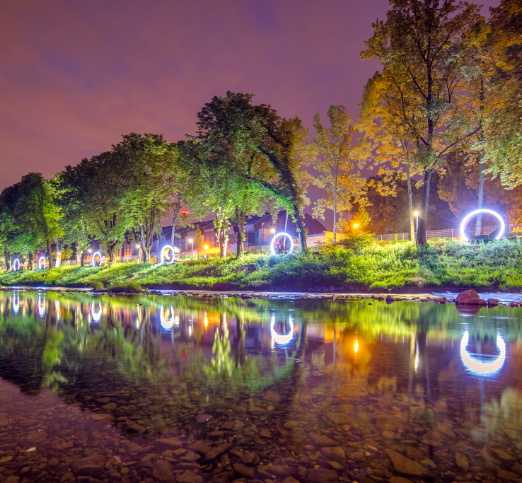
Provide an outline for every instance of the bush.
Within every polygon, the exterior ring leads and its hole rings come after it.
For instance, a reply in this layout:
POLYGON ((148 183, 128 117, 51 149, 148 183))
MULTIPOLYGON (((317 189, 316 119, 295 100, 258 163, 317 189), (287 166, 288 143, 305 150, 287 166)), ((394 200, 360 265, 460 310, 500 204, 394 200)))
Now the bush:
POLYGON ((93 291, 99 291, 103 289, 104 288, 104 284, 100 281, 95 281, 91 283, 91 288, 92 286, 93 291))
POLYGON ((108 293, 142 293, 144 290, 140 284, 135 282, 128 282, 115 285, 108 288, 108 293))

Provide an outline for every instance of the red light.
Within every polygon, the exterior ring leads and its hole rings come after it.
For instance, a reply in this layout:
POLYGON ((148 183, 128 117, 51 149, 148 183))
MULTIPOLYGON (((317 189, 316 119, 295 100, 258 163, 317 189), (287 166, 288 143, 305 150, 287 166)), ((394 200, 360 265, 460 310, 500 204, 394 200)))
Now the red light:
POLYGON ((182 215, 187 216, 188 214, 188 210, 182 210, 181 213, 182 215))

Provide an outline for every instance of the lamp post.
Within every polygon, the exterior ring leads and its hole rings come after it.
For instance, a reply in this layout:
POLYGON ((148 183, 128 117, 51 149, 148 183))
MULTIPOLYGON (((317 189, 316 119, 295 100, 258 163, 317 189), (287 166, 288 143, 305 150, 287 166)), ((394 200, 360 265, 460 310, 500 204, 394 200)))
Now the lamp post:
POLYGON ((194 259, 193 241, 192 237, 191 239, 187 240, 191 243, 192 256, 192 259, 194 259))
POLYGON ((417 211, 415 211, 414 214, 416 217, 416 225, 415 234, 416 240, 418 237, 418 222, 419 212, 417 211))
POLYGON ((355 229, 358 228, 359 224, 358 223, 354 223, 353 226, 353 234, 355 234, 355 229))

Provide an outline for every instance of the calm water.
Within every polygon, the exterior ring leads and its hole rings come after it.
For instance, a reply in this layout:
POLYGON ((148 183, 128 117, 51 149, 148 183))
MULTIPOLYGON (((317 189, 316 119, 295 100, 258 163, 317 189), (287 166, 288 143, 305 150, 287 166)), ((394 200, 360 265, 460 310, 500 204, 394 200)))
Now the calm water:
POLYGON ((458 310, 455 306, 414 302, 334 301, 251 300, 169 296, 125 297, 93 297, 89 294, 19 293, 0 294, 0 481, 161 482, 196 483, 248 480, 322 483, 351 482, 408 481, 389 478, 402 476, 414 481, 508 481, 522 478, 522 309, 506 307, 458 310))

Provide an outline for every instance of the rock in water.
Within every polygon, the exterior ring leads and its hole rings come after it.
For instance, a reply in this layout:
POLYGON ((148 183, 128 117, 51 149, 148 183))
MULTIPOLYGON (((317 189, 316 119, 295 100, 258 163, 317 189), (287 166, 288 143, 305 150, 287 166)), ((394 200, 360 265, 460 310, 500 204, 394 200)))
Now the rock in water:
POLYGON ((208 422, 214 418, 212 416, 207 414, 202 414, 204 415, 198 415, 196 418, 196 422, 199 424, 207 423, 208 422))
POLYGON ((414 461, 407 458, 396 451, 390 449, 386 449, 385 451, 392 463, 395 470, 400 473, 412 476, 424 476, 428 474, 428 470, 419 464, 414 461))
POLYGON ((327 413, 326 417, 330 422, 334 424, 341 425, 348 424, 350 420, 350 418, 346 415, 342 413, 332 413, 327 413))
POLYGON ((467 472, 469 468, 469 464, 468 460, 466 456, 460 453, 456 452, 455 457, 456 463, 462 470, 467 472))
POLYGON ((466 290, 462 292, 457 296, 456 301, 457 304, 468 305, 487 305, 487 302, 481 299, 477 292, 471 289, 470 290, 466 290))

